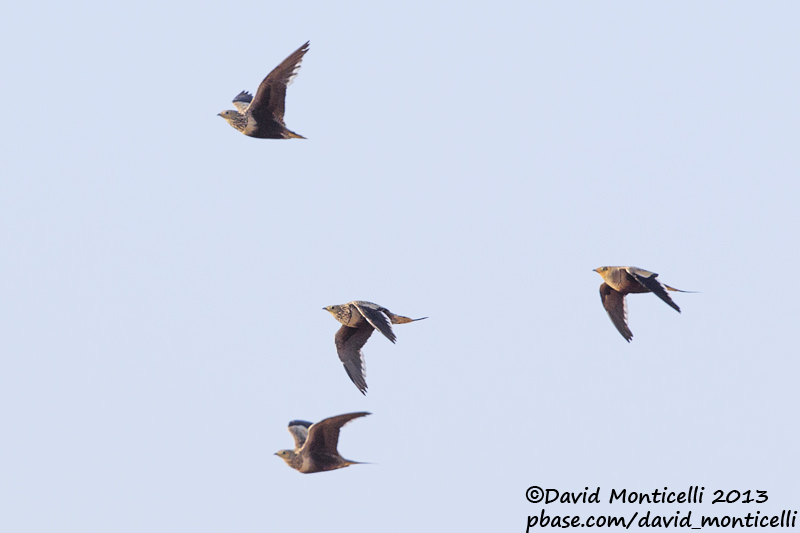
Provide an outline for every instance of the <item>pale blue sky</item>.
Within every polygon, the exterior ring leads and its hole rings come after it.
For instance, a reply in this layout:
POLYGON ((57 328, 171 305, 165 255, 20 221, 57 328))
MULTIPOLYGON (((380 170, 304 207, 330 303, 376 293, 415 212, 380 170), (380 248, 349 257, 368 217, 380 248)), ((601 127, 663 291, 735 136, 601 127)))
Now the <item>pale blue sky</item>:
POLYGON ((702 485, 708 489, 769 490, 770 501, 762 506, 547 506, 550 514, 634 513, 771 514, 798 506, 798 309, 800 124, 800 7, 794 2, 468 2, 338 3, 309 1, 221 3, 13 3, 0 20, 4 112, 0 190, 0 423, 0 531, 27 532, 523 531, 528 516, 541 510, 524 499, 530 485, 577 491, 585 486, 648 491, 702 485), (286 124, 308 141, 255 140, 239 134, 217 116, 240 90, 254 91, 267 72, 308 39, 312 44, 287 98, 286 124), (321 307, 358 298, 424 321, 396 327, 397 345, 375 334, 365 348, 369 394, 364 398, 347 378, 332 344, 338 325, 321 307), (271 454, 292 444, 286 423, 363 410, 374 413, 345 427, 338 448, 347 459, 378 463, 304 477, 271 454), (652 295, 629 296, 630 345, 613 328, 599 300, 597 266, 630 264, 657 272, 666 284, 700 293, 675 295, 681 315, 652 295))

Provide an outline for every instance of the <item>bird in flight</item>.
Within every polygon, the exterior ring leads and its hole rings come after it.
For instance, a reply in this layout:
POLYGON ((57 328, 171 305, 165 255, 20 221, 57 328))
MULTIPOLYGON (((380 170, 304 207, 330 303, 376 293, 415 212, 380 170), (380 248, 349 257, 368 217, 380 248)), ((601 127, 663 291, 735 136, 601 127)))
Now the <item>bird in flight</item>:
POLYGON ((259 138, 282 139, 297 138, 304 139, 306 138, 289 130, 284 123, 285 101, 286 89, 296 76, 303 58, 309 47, 308 41, 269 73, 261 83, 254 98, 250 93, 243 91, 233 99, 233 103, 237 110, 227 110, 217 114, 223 118, 233 127, 248 136, 259 138))
POLYGON ((323 309, 331 313, 342 325, 335 336, 335 343, 338 355, 349 377, 362 393, 366 395, 367 385, 365 379, 365 367, 364 358, 361 350, 375 329, 379 331, 394 344, 396 339, 390 324, 403 324, 427 318, 414 319, 394 314, 387 309, 376 304, 364 301, 353 301, 346 304, 328 306, 323 309))
POLYGON ((295 444, 294 450, 280 450, 274 454, 280 457, 291 467, 302 473, 313 473, 339 469, 355 464, 368 464, 344 459, 339 453, 337 448, 340 429, 352 420, 361 417, 371 414, 367 412, 357 412, 327 418, 314 424, 310 422, 298 420, 289 422, 288 429, 294 438, 295 444))
POLYGON ((605 266, 594 269, 605 281, 600 287, 601 300, 612 322, 623 337, 630 343, 633 336, 627 324, 627 310, 626 295, 632 293, 643 293, 652 292, 673 308, 680 313, 680 309, 671 298, 667 291, 686 292, 661 283, 656 279, 658 274, 635 267, 628 266, 624 267, 605 266))

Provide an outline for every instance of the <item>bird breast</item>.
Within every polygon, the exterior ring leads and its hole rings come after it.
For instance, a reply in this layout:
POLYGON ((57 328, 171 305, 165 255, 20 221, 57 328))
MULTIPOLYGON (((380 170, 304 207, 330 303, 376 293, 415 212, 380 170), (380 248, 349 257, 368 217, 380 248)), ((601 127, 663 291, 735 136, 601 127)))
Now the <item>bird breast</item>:
POLYGON ((349 310, 350 311, 340 318, 340 322, 345 325, 349 327, 359 327, 365 320, 358 310, 351 307, 349 310))
POLYGON ((312 458, 307 455, 305 455, 300 458, 301 459, 298 463, 297 470, 304 473, 309 473, 314 471, 314 466, 312 458))
POLYGON ((619 291, 625 288, 624 285, 628 285, 625 282, 625 273, 623 269, 619 268, 614 269, 606 272, 602 276, 606 284, 615 290, 619 291))
POLYGON ((248 113, 243 116, 246 118, 246 123, 243 130, 242 130, 245 135, 250 135, 254 133, 257 129, 257 124, 251 114, 248 113))

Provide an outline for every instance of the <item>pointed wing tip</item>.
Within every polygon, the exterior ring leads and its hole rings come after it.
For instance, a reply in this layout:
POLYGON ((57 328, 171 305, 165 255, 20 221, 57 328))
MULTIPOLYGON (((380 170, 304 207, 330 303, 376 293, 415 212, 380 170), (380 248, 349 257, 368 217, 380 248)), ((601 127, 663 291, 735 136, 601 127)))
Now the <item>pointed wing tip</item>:
POLYGON ((343 417, 347 417, 347 420, 343 422, 341 427, 344 427, 346 425, 359 418, 367 416, 373 414, 369 412, 351 412, 353 413, 348 413, 338 416, 343 417))
MULTIPOLYGON (((365 380, 365 370, 362 365, 361 372, 356 376, 353 375, 350 370, 344 362, 342 362, 344 368, 348 376, 360 392, 365 396, 367 391, 368 387, 365 380)), ((363 365, 363 358, 362 363, 363 365)))
POLYGON ((252 95, 247 91, 242 91, 231 101, 234 102, 248 102, 248 103, 252 101, 252 95))

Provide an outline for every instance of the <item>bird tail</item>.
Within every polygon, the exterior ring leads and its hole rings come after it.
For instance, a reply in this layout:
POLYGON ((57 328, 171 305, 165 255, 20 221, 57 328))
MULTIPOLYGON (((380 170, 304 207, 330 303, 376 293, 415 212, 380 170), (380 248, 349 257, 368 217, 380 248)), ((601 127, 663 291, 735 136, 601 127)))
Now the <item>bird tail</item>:
POLYGON ((306 139, 306 138, 289 130, 286 130, 287 138, 291 138, 306 139))
POLYGON ((371 465, 373 464, 377 464, 377 463, 353 461, 345 459, 346 465, 344 466, 348 466, 356 464, 367 464, 371 465))
POLYGON ((687 291, 674 288, 665 284, 662 285, 668 290, 677 292, 690 293, 696 293, 699 291, 687 291))
POLYGON ((391 320, 392 324, 402 324, 425 319, 429 317, 425 317, 417 319, 413 319, 391 313, 387 313, 391 320))

